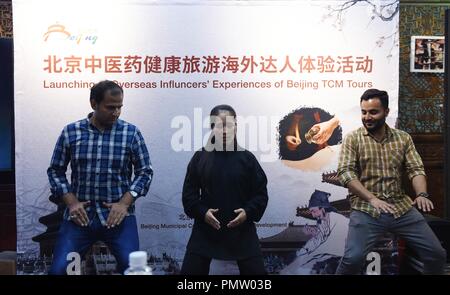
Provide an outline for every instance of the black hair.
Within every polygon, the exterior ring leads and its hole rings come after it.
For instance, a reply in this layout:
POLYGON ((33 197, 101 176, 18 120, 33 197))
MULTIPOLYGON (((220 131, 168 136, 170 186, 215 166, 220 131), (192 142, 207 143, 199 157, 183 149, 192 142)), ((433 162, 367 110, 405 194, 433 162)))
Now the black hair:
POLYGON ((362 95, 360 99, 360 103, 361 102, 364 100, 366 101, 373 98, 378 98, 384 108, 384 109, 388 109, 389 101, 389 97, 387 92, 382 90, 374 89, 367 89, 362 95))
MULTIPOLYGON (((224 111, 228 111, 234 118, 236 118, 236 114, 235 110, 229 105, 223 104, 222 105, 218 105, 213 108, 210 113, 210 118, 219 116, 219 113, 224 111)), ((211 129, 215 128, 214 127, 214 122, 211 121, 211 129)))
MULTIPOLYGON (((207 148, 209 149, 203 148, 203 152, 201 157, 199 161, 198 172, 200 176, 202 184, 202 187, 206 187, 210 185, 211 181, 212 165, 214 161, 215 153, 215 149, 210 150, 215 143, 215 137, 212 131, 209 140, 208 145, 211 144, 213 145, 207 148)), ((213 118, 219 116, 219 112, 228 111, 236 119, 236 112, 230 105, 222 104, 223 105, 218 105, 213 108, 210 113, 211 129, 213 129, 215 124, 213 118)), ((234 143, 234 150, 232 151, 237 151, 238 149, 236 137, 235 136, 234 143)))
POLYGON ((123 96, 123 91, 122 87, 113 81, 107 80, 103 80, 94 85, 91 89, 90 94, 90 101, 94 100, 98 105, 104 98, 104 96, 107 91, 110 90, 112 96, 117 96, 115 95, 122 94, 123 96))
MULTIPOLYGON (((219 116, 219 113, 224 111, 228 111, 231 115, 232 117, 236 119, 236 113, 233 107, 229 106, 231 105, 221 104, 223 105, 218 105, 213 108, 210 113, 210 123, 211 129, 213 129, 215 124, 213 118, 219 116)), ((210 140, 211 144, 215 144, 215 137, 213 133, 211 133, 211 135, 210 140)), ((237 141, 235 136, 234 141, 234 145, 235 151, 237 148, 237 141)))

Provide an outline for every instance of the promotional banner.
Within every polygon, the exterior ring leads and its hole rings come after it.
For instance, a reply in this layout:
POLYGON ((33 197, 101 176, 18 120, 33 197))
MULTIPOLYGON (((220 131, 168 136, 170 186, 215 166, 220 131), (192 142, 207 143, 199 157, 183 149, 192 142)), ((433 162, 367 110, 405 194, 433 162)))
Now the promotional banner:
MULTIPOLYGON (((90 87, 104 79, 116 81, 125 90, 121 119, 136 125, 141 131, 150 153, 154 174, 149 193, 135 202, 141 250, 148 251, 151 264, 156 274, 175 274, 179 272, 194 222, 183 211, 181 195, 187 165, 194 153, 205 144, 210 134, 209 111, 218 104, 230 104, 237 112, 238 143, 254 154, 267 175, 269 200, 264 216, 256 225, 267 271, 274 274, 304 274, 333 273, 343 253, 348 226, 347 190, 339 185, 335 175, 341 142, 347 133, 361 126, 359 98, 367 88, 385 89, 390 95, 390 111, 387 123, 394 128, 397 116, 398 94, 398 21, 399 1, 185 1, 36 1, 14 0, 13 4, 14 22, 16 178, 17 200, 18 254, 25 262, 17 264, 20 272, 27 273, 24 269, 34 259, 42 265, 40 272, 45 273, 49 263, 63 208, 51 194, 46 172, 58 137, 66 124, 85 118, 92 110, 89 103, 90 87), (313 211, 318 208, 329 208, 319 218, 313 211), (312 139, 320 131, 321 140, 312 139)), ((113 261, 107 249, 98 244, 86 259, 84 273, 113 273, 115 267, 99 269, 100 261, 113 261)), ((239 273, 235 262, 213 260, 210 273, 239 273)), ((386 263, 395 255, 395 249, 385 248, 388 252, 386 263)))

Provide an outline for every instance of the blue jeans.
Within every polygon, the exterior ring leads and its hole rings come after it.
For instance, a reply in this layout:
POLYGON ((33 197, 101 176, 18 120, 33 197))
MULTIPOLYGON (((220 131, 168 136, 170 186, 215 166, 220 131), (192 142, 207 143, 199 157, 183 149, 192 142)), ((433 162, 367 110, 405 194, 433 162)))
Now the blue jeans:
POLYGON ((137 228, 136 219, 133 215, 125 217, 120 225, 109 229, 102 225, 96 213, 94 216, 89 216, 90 221, 87 227, 82 227, 71 221, 64 220, 60 228, 53 255, 53 262, 49 274, 52 275, 63 275, 67 274, 66 269, 68 264, 67 255, 71 252, 78 252, 82 258, 93 244, 99 240, 104 242, 109 248, 116 259, 118 267, 118 271, 123 274, 124 271, 128 266, 129 253, 139 250, 139 242, 137 228))
POLYGON ((359 274, 364 264, 366 255, 370 252, 376 241, 379 236, 387 231, 397 235, 405 240, 406 243, 418 254, 419 258, 424 265, 424 274, 443 274, 446 260, 446 252, 424 218, 417 209, 413 207, 404 214, 396 219, 392 214, 382 213, 378 219, 374 218, 368 214, 357 210, 353 210, 350 215, 349 229, 346 244, 345 251, 337 270, 335 274, 359 274))

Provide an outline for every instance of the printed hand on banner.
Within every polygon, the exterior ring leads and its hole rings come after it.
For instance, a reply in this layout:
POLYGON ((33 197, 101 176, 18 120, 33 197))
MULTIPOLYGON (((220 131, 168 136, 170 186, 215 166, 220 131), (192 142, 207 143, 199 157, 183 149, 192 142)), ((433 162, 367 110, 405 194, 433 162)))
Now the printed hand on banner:
POLYGON ((295 150, 301 143, 301 139, 291 135, 287 135, 286 138, 287 146, 289 150, 295 150))
POLYGON ((315 128, 319 128, 319 129, 318 133, 314 136, 313 135, 313 140, 316 144, 320 145, 326 143, 332 135, 335 129, 335 128, 339 126, 339 120, 335 117, 334 117, 328 121, 323 122, 313 125, 311 129, 315 128))
POLYGON ((295 136, 291 135, 288 135, 285 137, 287 144, 288 149, 292 151, 296 150, 296 149, 301 143, 300 135, 299 130, 299 124, 298 121, 295 125, 295 136))

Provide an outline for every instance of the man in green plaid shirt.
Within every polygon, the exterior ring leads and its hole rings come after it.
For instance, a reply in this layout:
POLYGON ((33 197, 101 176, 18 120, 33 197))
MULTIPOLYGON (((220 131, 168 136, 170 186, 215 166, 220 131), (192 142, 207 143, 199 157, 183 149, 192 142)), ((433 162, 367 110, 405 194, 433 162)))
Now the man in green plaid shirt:
POLYGON ((363 126, 347 135, 342 144, 338 168, 338 177, 342 184, 349 189, 352 211, 350 215, 349 228, 344 255, 337 270, 337 274, 360 274, 366 256, 374 245, 378 236, 388 231, 402 237, 406 242, 419 256, 424 265, 423 269, 425 274, 442 274, 446 258, 446 252, 424 218, 413 205, 426 212, 433 210, 433 204, 428 197, 426 179, 423 163, 415 148, 410 135, 403 131, 389 127, 385 122, 387 116, 389 112, 387 92, 374 89, 370 89, 364 92, 360 100, 362 122, 363 126), (404 168, 416 193, 416 197, 413 202, 402 188, 401 178, 404 168))

